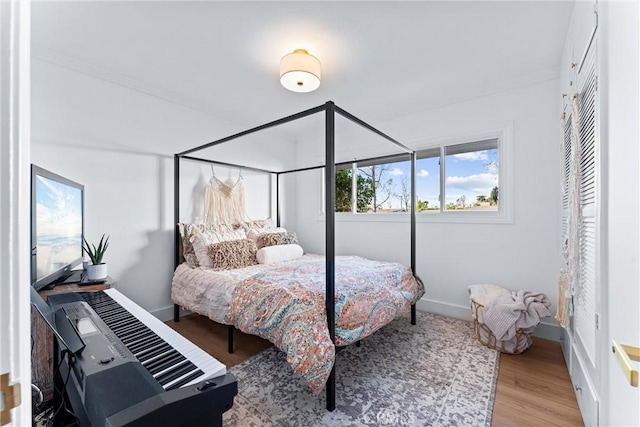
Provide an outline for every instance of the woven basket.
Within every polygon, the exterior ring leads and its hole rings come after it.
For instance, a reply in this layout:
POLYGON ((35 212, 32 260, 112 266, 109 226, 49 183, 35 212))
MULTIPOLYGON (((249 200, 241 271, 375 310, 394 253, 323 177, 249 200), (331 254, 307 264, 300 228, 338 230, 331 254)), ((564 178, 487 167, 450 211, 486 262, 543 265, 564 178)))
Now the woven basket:
POLYGON ((504 353, 515 354, 519 354, 523 352, 531 346, 533 342, 531 335, 536 327, 524 329, 518 328, 514 337, 509 340, 497 340, 495 336, 487 326, 479 321, 479 311, 484 309, 483 305, 471 299, 472 314, 475 334, 478 340, 481 344, 504 353))

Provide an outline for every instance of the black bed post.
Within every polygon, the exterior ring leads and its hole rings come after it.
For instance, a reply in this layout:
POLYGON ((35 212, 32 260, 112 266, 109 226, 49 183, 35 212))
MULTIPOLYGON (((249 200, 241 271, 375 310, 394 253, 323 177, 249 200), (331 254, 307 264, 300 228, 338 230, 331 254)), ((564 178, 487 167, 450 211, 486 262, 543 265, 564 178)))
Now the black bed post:
POLYGON ((280 187, 280 183, 279 176, 280 178, 280 173, 276 173, 276 181, 275 185, 276 189, 276 227, 280 227, 280 187))
POLYGON ((234 329, 235 329, 233 325, 228 325, 228 353, 232 354, 234 351, 234 343, 233 345, 234 337, 234 329))
MULTIPOLYGON (((179 207, 180 189, 180 156, 176 153, 174 156, 174 228, 175 226, 174 235, 174 270, 177 268, 180 262, 180 250, 181 238, 179 232, 179 223, 180 211, 179 207)), ((174 322, 179 322, 180 318, 179 314, 180 308, 178 304, 174 304, 174 322)))
MULTIPOLYGON (((335 150, 335 104, 331 101, 326 102, 325 123, 326 152, 325 157, 325 207, 326 229, 326 308, 328 327, 330 338, 335 346, 335 150)), ((333 411, 336 405, 335 398, 335 361, 326 385, 327 389, 327 410, 333 411)))
MULTIPOLYGON (((416 195, 416 152, 412 150, 411 155, 411 208, 410 212, 411 230, 411 269, 414 276, 416 275, 416 204, 417 200, 416 195)), ((417 322, 416 317, 416 306, 415 303, 411 305, 411 324, 415 326, 417 322)))

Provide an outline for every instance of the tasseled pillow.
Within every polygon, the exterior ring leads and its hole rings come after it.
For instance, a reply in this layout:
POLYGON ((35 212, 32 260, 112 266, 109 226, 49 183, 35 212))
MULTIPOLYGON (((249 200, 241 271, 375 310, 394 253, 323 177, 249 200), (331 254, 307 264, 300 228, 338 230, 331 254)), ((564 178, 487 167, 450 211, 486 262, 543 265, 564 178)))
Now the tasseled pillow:
POLYGON ((209 254, 215 270, 224 270, 242 268, 258 264, 256 257, 257 248, 255 242, 249 239, 240 239, 211 244, 208 248, 209 254))
POLYGON ((271 246, 289 244, 298 244, 297 236, 295 232, 288 231, 284 233, 280 232, 270 233, 264 233, 259 236, 257 242, 257 249, 260 249, 264 247, 271 246))

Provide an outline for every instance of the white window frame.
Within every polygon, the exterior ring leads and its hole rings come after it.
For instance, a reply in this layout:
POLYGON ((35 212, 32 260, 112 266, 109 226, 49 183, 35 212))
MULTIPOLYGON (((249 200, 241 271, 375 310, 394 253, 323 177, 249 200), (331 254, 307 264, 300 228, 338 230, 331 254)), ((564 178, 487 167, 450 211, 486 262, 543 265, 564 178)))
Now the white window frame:
MULTIPOLYGON (((514 201, 513 188, 514 177, 513 158, 513 124, 509 123, 497 129, 474 133, 466 136, 443 138, 417 144, 416 152, 438 148, 442 159, 445 147, 454 145, 484 141, 490 139, 498 139, 499 167, 499 174, 498 183, 500 198, 497 211, 465 211, 445 210, 442 202, 440 211, 422 212, 416 212, 416 223, 467 223, 512 224, 514 220, 513 215, 513 205, 514 201)), ((335 219, 339 222, 410 222, 410 215, 406 213, 379 213, 335 212, 335 219)), ((321 197, 319 201, 319 221, 324 221, 324 168, 319 175, 319 181, 321 197)), ((441 194, 443 196, 444 176, 444 162, 441 162, 440 178, 441 194)))

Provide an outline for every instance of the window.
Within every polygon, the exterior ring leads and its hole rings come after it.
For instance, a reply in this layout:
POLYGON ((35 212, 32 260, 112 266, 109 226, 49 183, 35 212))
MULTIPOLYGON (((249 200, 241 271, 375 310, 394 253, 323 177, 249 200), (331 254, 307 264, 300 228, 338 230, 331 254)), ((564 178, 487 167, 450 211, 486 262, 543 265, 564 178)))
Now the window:
MULTIPOLYGON (((495 214, 501 211, 500 176, 500 161, 501 147, 498 137, 465 143, 445 145, 416 151, 416 211, 420 216, 437 214, 442 218, 453 212, 475 212, 486 218, 487 213, 495 214)), ((411 162, 404 156, 387 157, 336 166, 336 212, 369 213, 389 213, 408 212, 411 207, 411 162)))
POLYGON ((445 174, 444 186, 443 209, 447 211, 498 211, 499 195, 499 170, 498 143, 497 139, 447 146, 443 147, 444 167, 445 174))
POLYGON ((417 199, 416 212, 440 212, 440 194, 441 190, 440 177, 440 148, 433 148, 435 149, 423 150, 417 153, 416 168, 416 193, 417 199))
POLYGON ((336 212, 381 213, 407 212, 410 206, 411 192, 411 184, 410 173, 411 165, 407 155, 390 156, 372 160, 367 160, 355 163, 336 165, 336 212))

